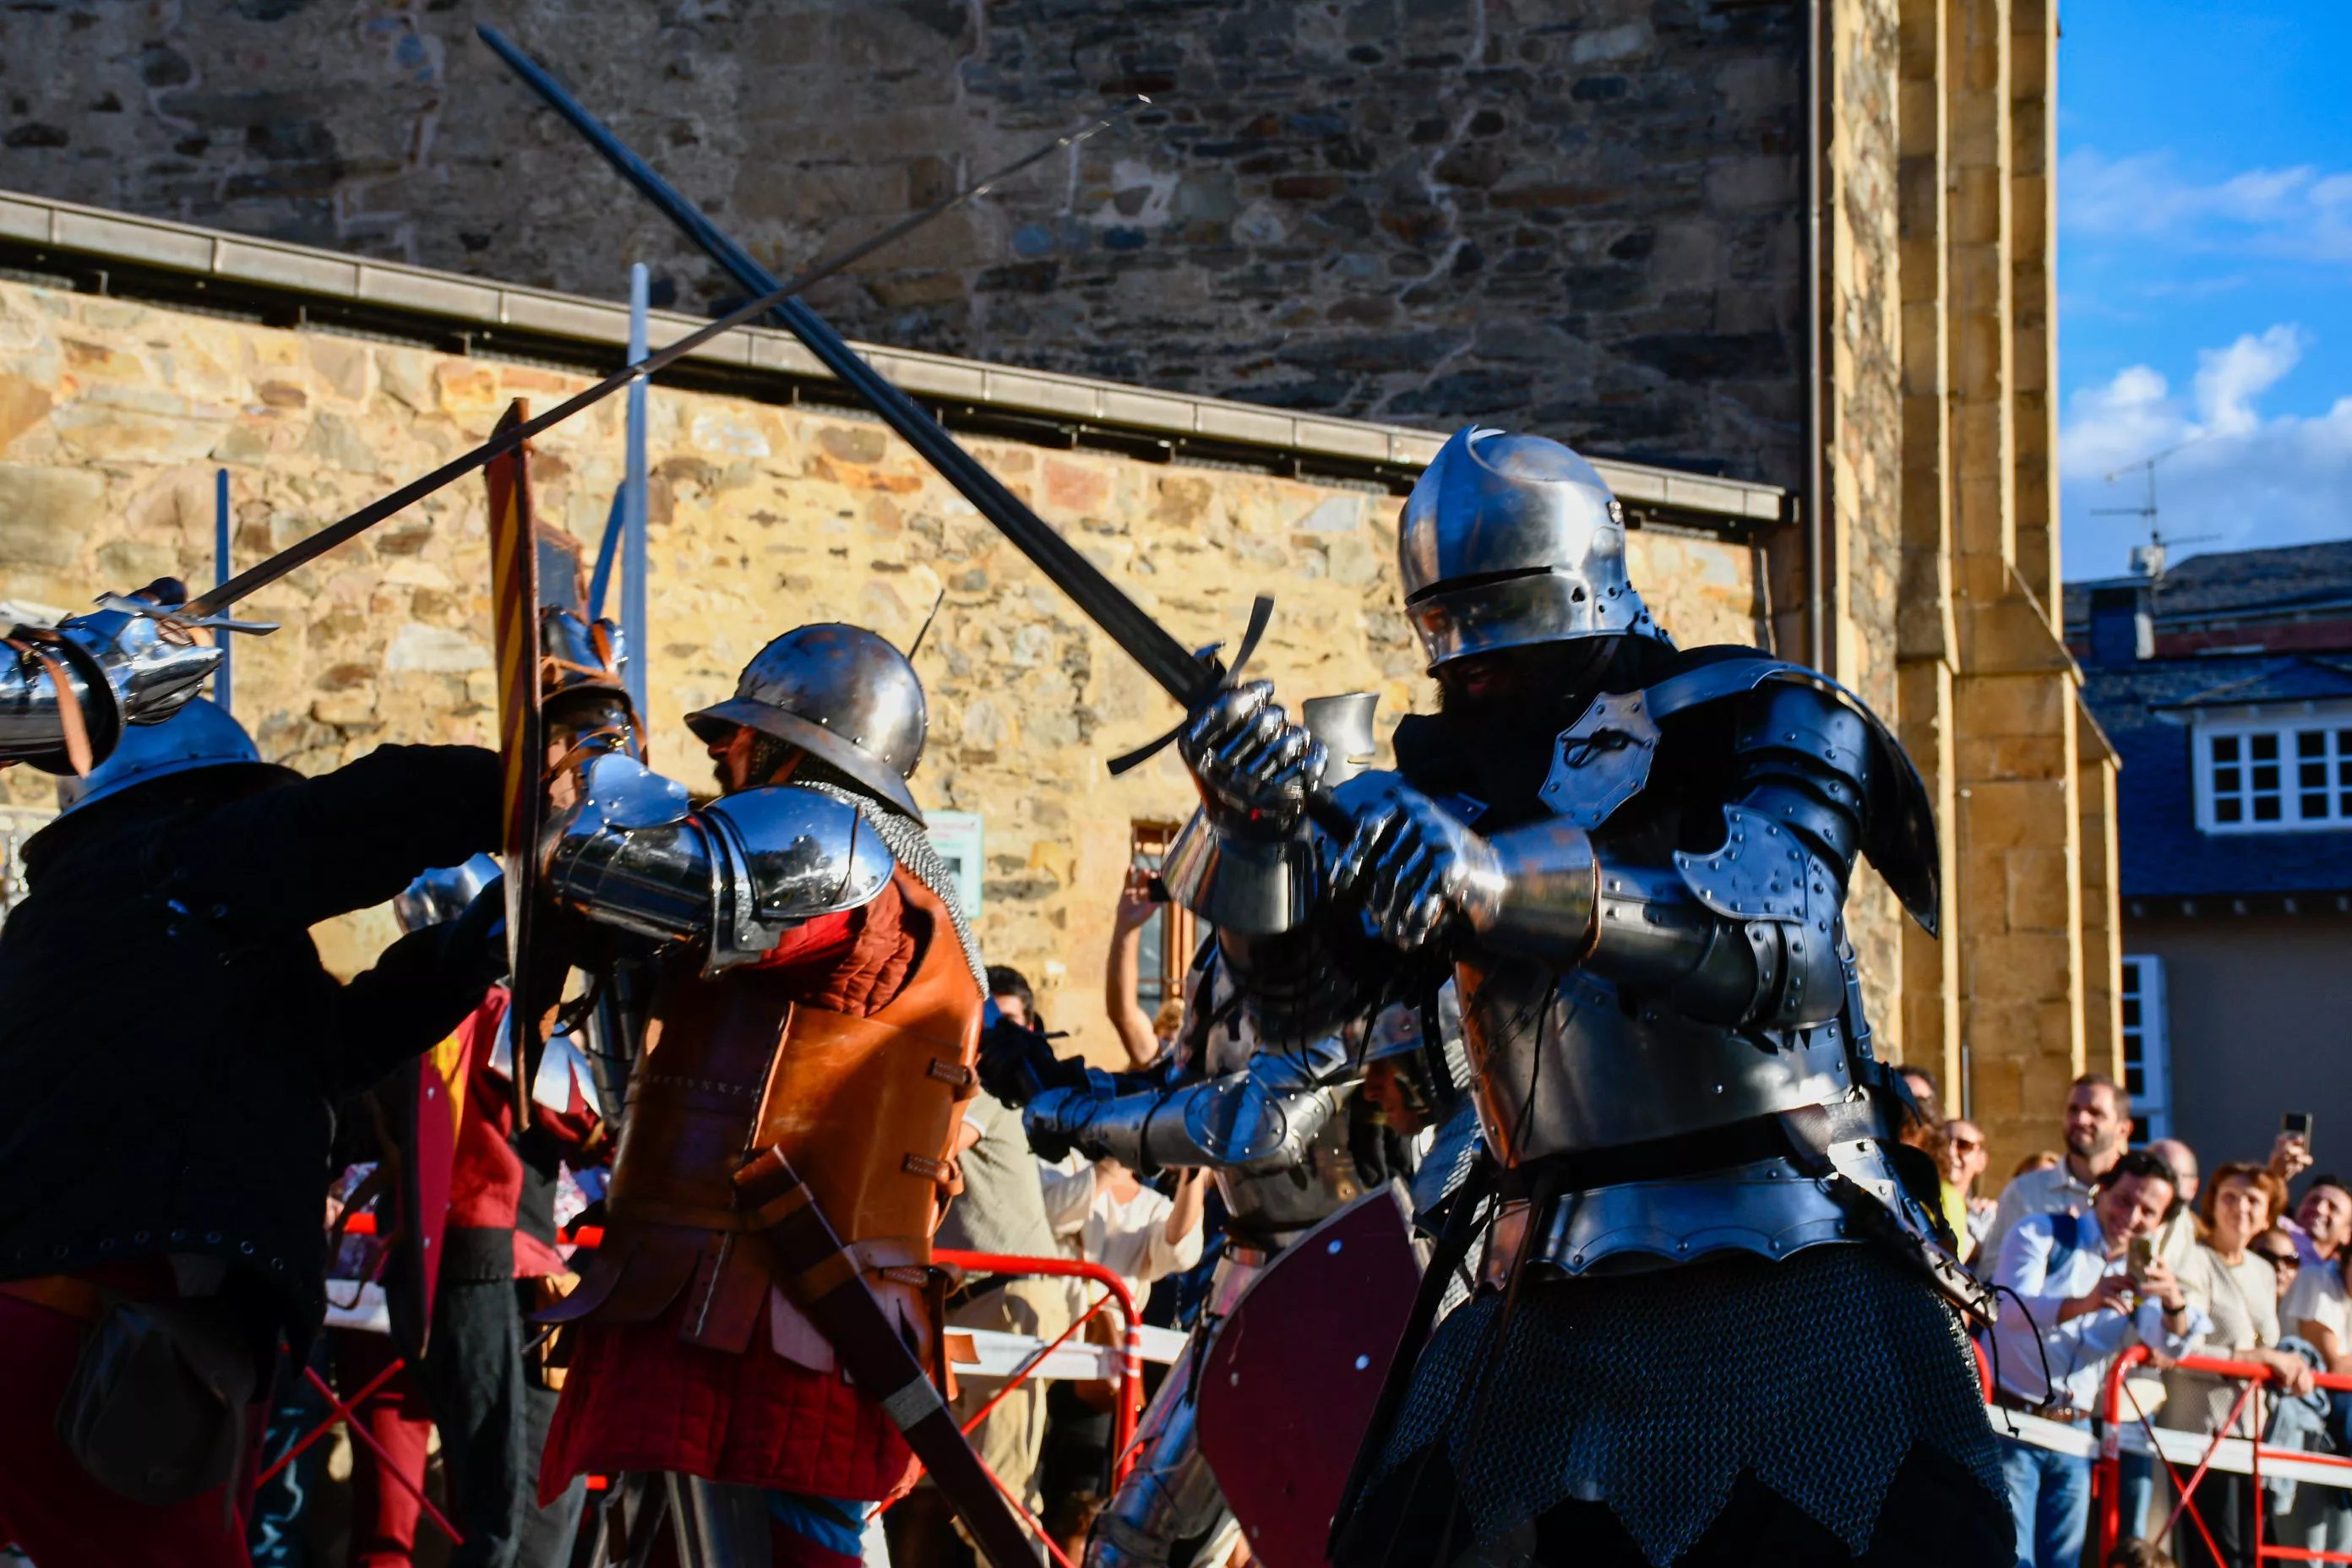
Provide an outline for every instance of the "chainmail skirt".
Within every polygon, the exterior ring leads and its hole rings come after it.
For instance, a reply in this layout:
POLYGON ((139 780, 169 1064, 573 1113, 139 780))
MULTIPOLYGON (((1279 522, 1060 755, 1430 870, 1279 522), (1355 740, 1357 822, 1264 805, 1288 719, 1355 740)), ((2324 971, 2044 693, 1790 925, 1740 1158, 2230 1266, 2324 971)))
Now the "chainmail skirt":
POLYGON ((1431 1340, 1367 1494, 1412 1488, 1424 1449, 1445 1466, 1474 1543, 1499 1543, 1562 1502, 1604 1503, 1651 1564, 1668 1565, 1692 1549, 1730 1500, 1744 1474, 1817 1522, 1858 1557, 1869 1548, 1886 1492, 1916 1444, 1937 1451, 1985 1489, 1985 1504, 2006 1519, 2006 1494, 1971 1352, 1954 1315, 1926 1285, 1867 1246, 1826 1246, 1776 1262, 1741 1255, 1648 1273, 1533 1284, 1523 1289, 1504 1344, 1492 1345, 1501 1297, 1486 1292, 1445 1319, 1431 1340))

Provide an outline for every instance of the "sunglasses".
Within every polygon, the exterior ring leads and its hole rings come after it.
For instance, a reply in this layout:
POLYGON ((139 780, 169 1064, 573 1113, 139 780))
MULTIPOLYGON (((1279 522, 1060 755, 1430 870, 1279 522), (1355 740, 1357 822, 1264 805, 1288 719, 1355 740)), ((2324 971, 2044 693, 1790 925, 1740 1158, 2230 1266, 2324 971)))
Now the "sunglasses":
POLYGON ((2268 1252, 2256 1249, 2250 1249, 2256 1256, 2268 1261, 2277 1268, 2300 1268, 2300 1256, 2292 1250, 2282 1253, 2268 1252))
POLYGON ((1952 1147, 1961 1152, 1974 1152, 1982 1148, 1983 1144, 1981 1140, 1957 1138, 1951 1140, 1952 1147))

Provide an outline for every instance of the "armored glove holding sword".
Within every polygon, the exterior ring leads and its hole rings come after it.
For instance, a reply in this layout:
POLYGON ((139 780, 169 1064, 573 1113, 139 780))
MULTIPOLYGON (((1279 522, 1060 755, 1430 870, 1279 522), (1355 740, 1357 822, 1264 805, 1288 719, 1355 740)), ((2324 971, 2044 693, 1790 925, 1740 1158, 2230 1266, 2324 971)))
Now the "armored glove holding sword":
MULTIPOLYGON (((1198 1441, 1199 1363, 1224 1317, 1276 1256, 1360 1196, 1412 1171, 1409 1154, 1381 1129, 1360 1091, 1363 1030, 1336 1026, 1301 1042, 1268 1037, 1214 941, 1205 942, 1184 979, 1184 1016, 1165 1068, 1113 1075, 1050 1058, 1043 1040, 999 1025, 985 1046, 981 1070, 992 1091, 1024 1107, 1024 1123, 1040 1155, 1052 1159, 1074 1147, 1090 1158, 1113 1158, 1147 1176, 1166 1168, 1198 1168, 1213 1173, 1229 1216, 1226 1239, 1192 1339, 1160 1387, 1139 1426, 1136 1463, 1096 1522, 1085 1561, 1093 1568, 1167 1563, 1189 1542, 1202 1542, 1195 1560, 1211 1560, 1229 1516, 1225 1499, 1198 1441)), ((1336 778, 1371 752, 1372 693, 1350 693, 1306 702, 1307 722, 1334 757, 1328 771, 1336 778)), ((1181 865, 1201 842, 1197 821, 1171 856, 1181 865)))
POLYGON ((1423 1342, 1412 1332, 1333 1542, 1340 1566, 1437 1563, 1513 1536, 1542 1563, 1803 1561, 1989 1563, 2010 1561, 2008 1507, 1956 1300, 1978 1304, 1894 1163, 1893 1089, 1872 1051, 1842 907, 1858 860, 1867 857, 1930 930, 1937 910, 1933 820, 1901 747, 1862 703, 1819 675, 1743 647, 1676 651, 1627 579, 1621 510, 1590 466, 1557 442, 1474 427, 1455 435, 1419 480, 1403 511, 1398 550, 1408 609, 1441 686, 1442 711, 1398 725, 1395 770, 1347 779, 1333 794, 1355 829, 1328 837, 1307 811, 1328 767, 1324 746, 1252 684, 1220 697, 1179 740, 1233 864, 1278 865, 1307 888, 1302 913, 1278 929, 1220 933, 1242 988, 1292 1032, 1312 1028, 1335 986, 1354 1002, 1455 978, 1496 1205, 1479 1292, 1423 1342))
POLYGON ((0 660, 0 766, 25 762, 51 773, 87 773, 113 753, 128 726, 159 724, 176 715, 218 666, 222 650, 193 636, 198 626, 209 631, 270 629, 261 625, 205 618, 183 623, 171 614, 189 598, 184 584, 163 577, 130 595, 103 595, 97 610, 68 618, 53 627, 16 624, 0 636, 7 652, 0 660))

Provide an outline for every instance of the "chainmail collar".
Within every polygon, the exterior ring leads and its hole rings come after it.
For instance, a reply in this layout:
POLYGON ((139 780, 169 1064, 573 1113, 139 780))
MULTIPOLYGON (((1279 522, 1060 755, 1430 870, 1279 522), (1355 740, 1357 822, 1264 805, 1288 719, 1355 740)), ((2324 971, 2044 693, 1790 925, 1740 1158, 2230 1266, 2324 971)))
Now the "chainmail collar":
POLYGON ((954 880, 927 834, 914 820, 862 794, 826 782, 795 781, 793 787, 804 789, 852 805, 882 839, 896 859, 944 904, 953 923, 970 970, 984 996, 987 991, 986 967, 980 948, 959 899, 954 880))

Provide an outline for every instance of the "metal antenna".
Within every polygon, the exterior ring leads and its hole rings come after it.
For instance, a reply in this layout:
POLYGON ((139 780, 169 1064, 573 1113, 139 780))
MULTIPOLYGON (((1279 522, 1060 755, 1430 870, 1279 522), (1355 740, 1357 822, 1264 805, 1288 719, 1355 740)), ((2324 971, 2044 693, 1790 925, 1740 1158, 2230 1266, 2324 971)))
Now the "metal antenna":
POLYGON ((941 587, 935 597, 934 603, 906 655, 910 664, 919 651, 944 600, 945 589, 941 587))
POLYGON ((2221 537, 2215 534, 2167 538, 2159 530, 2156 469, 2160 463, 2206 438, 2204 432, 2156 453, 2106 473, 2105 482, 2115 484, 2126 474, 2137 470, 2143 472, 2145 483, 2144 500, 2141 506, 2092 509, 2089 515, 2126 515, 2143 518, 2147 527, 2148 544, 2132 551, 2134 571, 2151 579, 2161 579, 2165 573, 2168 548, 2173 545, 2205 542, 2221 537))

